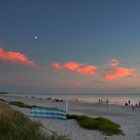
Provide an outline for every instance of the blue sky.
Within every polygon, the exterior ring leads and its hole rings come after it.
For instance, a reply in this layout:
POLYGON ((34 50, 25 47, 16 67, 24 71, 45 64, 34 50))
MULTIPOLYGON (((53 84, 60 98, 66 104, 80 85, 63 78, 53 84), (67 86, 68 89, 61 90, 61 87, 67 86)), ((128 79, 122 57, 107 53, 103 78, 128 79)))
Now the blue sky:
POLYGON ((139 54, 140 50, 140 7, 139 9, 140 3, 138 0, 118 0, 114 1, 110 0, 61 0, 29 0, 31 1, 23 0, 2 0, 0 3, 0 46, 5 57, 0 56, 0 66, 1 70, 0 75, 0 89, 3 90, 13 92, 29 92, 27 93, 40 92, 46 93, 48 92, 57 93, 61 92, 66 93, 84 93, 84 91, 91 93, 105 93, 110 92, 117 93, 126 92, 124 93, 135 92, 139 92, 139 66, 140 58, 139 54), (29 64, 22 61, 17 58, 9 56, 9 51, 18 52, 23 55, 36 64, 36 66, 29 66, 29 64), (87 68, 90 64, 98 69, 90 69, 90 74, 82 68, 87 68), (78 65, 75 69, 65 66, 71 62, 78 65), (117 60, 119 63, 113 67, 111 64, 113 59, 117 60), (52 67, 54 63, 58 64, 60 68, 52 67), (33 38, 37 35, 38 39, 33 38), (111 77, 107 78, 109 74, 111 77))

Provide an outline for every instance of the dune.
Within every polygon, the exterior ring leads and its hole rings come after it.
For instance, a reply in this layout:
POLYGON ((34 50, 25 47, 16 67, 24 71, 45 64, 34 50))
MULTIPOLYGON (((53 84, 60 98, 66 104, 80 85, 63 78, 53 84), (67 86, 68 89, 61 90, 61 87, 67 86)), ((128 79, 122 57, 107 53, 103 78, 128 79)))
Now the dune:
MULTIPOLYGON (((39 118, 32 118, 30 115, 30 111, 32 111, 28 108, 21 108, 16 106, 12 106, 13 108, 22 112, 28 116, 36 121, 41 121, 44 127, 43 132, 47 134, 50 133, 57 133, 57 134, 66 136, 72 140, 106 140, 140 140, 140 108, 136 108, 134 111, 130 106, 116 105, 111 105, 111 109, 110 110, 110 105, 106 104, 89 103, 73 101, 68 101, 68 114, 86 115, 94 117, 103 117, 107 118, 120 125, 124 135, 118 135, 108 136, 104 135, 100 132, 95 130, 88 130, 81 128, 75 120, 63 120, 51 119, 43 118, 45 119, 39 118)), ((0 99, 3 99, 9 101, 20 101, 26 104, 30 105, 34 105, 48 107, 57 107, 63 109, 65 109, 65 102, 52 102, 52 100, 41 99, 37 98, 26 97, 18 96, 12 96, 8 94, 4 95, 0 95, 0 99)))

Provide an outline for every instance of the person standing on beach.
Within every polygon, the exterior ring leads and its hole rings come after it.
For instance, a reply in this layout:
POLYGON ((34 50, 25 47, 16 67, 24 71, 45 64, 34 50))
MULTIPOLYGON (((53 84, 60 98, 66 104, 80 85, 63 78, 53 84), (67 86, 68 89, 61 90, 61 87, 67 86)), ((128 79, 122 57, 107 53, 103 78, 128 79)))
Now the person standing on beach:
POLYGON ((128 104, 130 107, 130 100, 128 100, 128 104))
POLYGON ((106 100, 106 104, 109 104, 109 100, 107 98, 106 100))

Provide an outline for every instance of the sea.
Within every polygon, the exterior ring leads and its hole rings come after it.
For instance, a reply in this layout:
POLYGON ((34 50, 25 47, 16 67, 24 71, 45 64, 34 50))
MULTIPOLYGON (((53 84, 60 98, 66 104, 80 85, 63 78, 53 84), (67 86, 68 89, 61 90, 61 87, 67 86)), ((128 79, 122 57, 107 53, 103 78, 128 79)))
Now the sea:
POLYGON ((89 95, 81 94, 58 94, 60 95, 56 94, 43 94, 37 93, 39 94, 35 93, 37 94, 10 94, 11 96, 15 96, 30 97, 46 99, 50 98, 53 99, 71 100, 72 100, 84 102, 96 103, 99 102, 100 99, 102 102, 106 102, 107 101, 111 104, 116 104, 123 105, 129 101, 132 103, 130 104, 136 105, 134 104, 139 104, 140 100, 140 94, 87 94, 89 95))

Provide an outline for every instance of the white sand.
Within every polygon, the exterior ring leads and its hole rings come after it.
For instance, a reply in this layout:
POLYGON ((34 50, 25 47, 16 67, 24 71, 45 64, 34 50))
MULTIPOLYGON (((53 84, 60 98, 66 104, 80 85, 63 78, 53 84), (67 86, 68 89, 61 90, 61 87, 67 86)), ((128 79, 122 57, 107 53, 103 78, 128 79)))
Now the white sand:
MULTIPOLYGON (((135 110, 132 110, 131 107, 122 106, 118 105, 111 105, 111 111, 109 105, 98 104, 94 103, 85 103, 79 102, 69 101, 69 113, 74 114, 80 114, 87 115, 95 117, 103 117, 108 118, 115 122, 119 124, 125 135, 126 136, 118 135, 110 136, 106 136, 101 133, 98 131, 87 130, 80 128, 76 121, 74 120, 65 120, 67 121, 52 119, 35 119, 33 120, 41 121, 45 127, 43 131, 47 134, 53 132, 64 135, 68 137, 72 140, 123 140, 140 140, 140 108, 136 108, 135 110)), ((47 107, 56 107, 60 108, 65 109, 65 103, 63 102, 54 102, 43 99, 34 99, 25 97, 21 97, 6 95, 0 95, 0 98, 2 98, 8 101, 21 101, 29 105, 35 105, 47 107)), ((23 112, 25 114, 29 116, 30 114, 30 109, 20 108, 13 106, 16 109, 23 112)))

